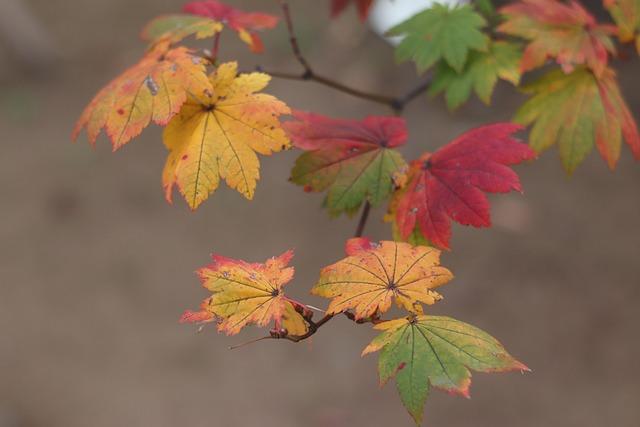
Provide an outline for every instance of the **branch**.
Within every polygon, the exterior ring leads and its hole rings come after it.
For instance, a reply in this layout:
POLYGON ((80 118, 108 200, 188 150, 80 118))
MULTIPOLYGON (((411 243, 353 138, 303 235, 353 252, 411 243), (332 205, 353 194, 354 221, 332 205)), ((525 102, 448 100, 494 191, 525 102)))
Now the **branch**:
POLYGON ((289 36, 289 41, 295 58, 303 68, 303 72, 298 74, 294 73, 274 72, 268 71, 259 66, 255 68, 277 78, 302 81, 313 81, 336 90, 353 96, 389 107, 394 113, 399 115, 409 103, 428 88, 430 84, 430 79, 420 84, 405 95, 401 97, 394 97, 376 93, 367 92, 348 86, 330 78, 317 74, 313 69, 302 53, 298 41, 294 28, 289 5, 287 0, 277 0, 282 10, 289 36))
MULTIPOLYGON (((269 335, 265 336, 243 343, 228 348, 231 350, 237 349, 260 341, 272 339, 282 339, 297 343, 306 340, 312 336, 325 324, 335 317, 337 314, 327 314, 318 321, 314 322, 311 317, 313 315, 307 316, 303 315, 308 325, 308 332, 302 335, 295 336, 287 334, 286 330, 279 330, 275 329, 271 330, 269 335)), ((358 324, 370 323, 375 324, 379 323, 383 321, 378 314, 375 314, 370 317, 362 319, 356 319, 354 314, 348 311, 341 312, 345 317, 358 324)))

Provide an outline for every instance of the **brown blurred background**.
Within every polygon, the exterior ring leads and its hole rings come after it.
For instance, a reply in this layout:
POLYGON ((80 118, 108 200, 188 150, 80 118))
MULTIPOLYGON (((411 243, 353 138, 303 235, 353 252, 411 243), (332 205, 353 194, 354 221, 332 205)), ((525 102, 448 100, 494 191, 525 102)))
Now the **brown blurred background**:
MULTIPOLYGON (((0 427, 205 426, 412 426, 392 384, 378 389, 375 357, 360 358, 360 351, 375 333, 339 318, 302 344, 268 341, 230 352, 226 347, 263 334, 253 327, 232 339, 207 328, 201 333, 176 321, 185 308, 195 308, 206 295, 193 271, 208 262, 210 251, 258 262, 294 247, 297 274, 288 291, 320 307, 327 302, 306 295, 321 267, 341 258, 344 240, 354 232, 356 219, 331 220, 320 208, 322 196, 306 194, 286 180, 297 153, 289 152, 262 159, 262 177, 253 203, 224 187, 192 214, 179 197, 173 207, 164 202, 159 178, 166 154, 157 126, 149 128, 141 137, 113 155, 104 136, 92 150, 83 135, 77 145, 69 142, 70 129, 84 106, 99 88, 137 59, 145 47, 136 37, 141 26, 154 15, 179 10, 180 0, 66 0, 22 0, 40 24, 23 42, 12 40, 17 21, 4 12, 0 34, 0 204, 0 427)), ((571 179, 564 175, 555 149, 543 154, 537 162, 518 167, 526 193, 491 197, 494 227, 485 231, 454 226, 453 250, 442 261, 456 273, 456 280, 442 290, 446 299, 432 311, 476 324, 500 339, 513 354, 534 369, 530 374, 475 375, 471 401, 434 391, 426 406, 426 426, 640 426, 638 315, 640 300, 639 260, 640 168, 625 147, 618 169, 612 174, 594 151, 571 179)), ((304 50, 318 71, 360 88, 392 94, 403 93, 417 81, 412 65, 395 66, 390 47, 358 22, 353 11, 330 23, 327 1, 291 1, 304 50)), ((490 109, 475 100, 453 115, 445 110, 442 99, 417 99, 406 112, 412 139, 402 151, 409 157, 434 149, 474 125, 508 119, 522 99, 509 85, 500 85, 490 109)), ((387 114, 384 108, 312 84, 275 80, 268 90, 296 108, 342 117, 387 114)), ((283 26, 265 36, 267 54, 254 56, 229 33, 223 35, 222 58, 237 59, 245 70, 259 64, 282 71, 299 70, 289 51, 283 26)), ((636 58, 616 64, 631 111, 640 119, 639 62, 636 58)), ((365 234, 380 240, 391 236, 381 209, 374 212, 365 234)), ((271 1, 232 1, 237 5, 277 12, 271 1)))

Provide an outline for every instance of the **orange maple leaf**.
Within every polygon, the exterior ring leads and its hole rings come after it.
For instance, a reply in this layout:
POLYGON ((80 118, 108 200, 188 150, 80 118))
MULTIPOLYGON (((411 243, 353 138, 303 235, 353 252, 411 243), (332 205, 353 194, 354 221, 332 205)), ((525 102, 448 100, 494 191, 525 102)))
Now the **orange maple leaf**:
POLYGON ((181 318, 181 322, 196 323, 204 323, 218 321, 218 331, 234 336, 245 326, 252 324, 265 327, 273 320, 276 330, 282 333, 283 328, 289 336, 299 336, 307 333, 308 327, 303 317, 295 308, 303 305, 286 297, 283 292, 283 286, 293 278, 294 268, 287 266, 293 256, 293 251, 288 251, 278 257, 271 258, 264 263, 249 263, 216 255, 212 256, 213 260, 212 264, 197 271, 204 287, 214 294, 202 302, 200 312, 186 311, 181 318))
POLYGON ((163 39, 151 46, 139 62, 112 81, 97 94, 83 112, 72 133, 73 141, 77 138, 82 129, 86 128, 89 141, 93 144, 103 129, 111 140, 114 151, 122 146, 141 133, 152 121, 159 125, 165 125, 177 113, 187 98, 187 92, 201 96, 213 90, 207 77, 204 62, 189 49, 183 47, 171 48, 170 39, 163 39))
POLYGON ((610 36, 616 34, 616 28, 611 25, 598 24, 593 16, 578 2, 573 0, 566 3, 556 0, 524 0, 504 7, 499 11, 507 18, 498 28, 499 31, 531 41, 525 49, 521 63, 521 70, 525 72, 543 66, 548 57, 554 58, 566 73, 572 72, 576 65, 586 64, 599 77, 607 67, 608 55, 617 52, 610 36))
POLYGON ((312 290, 312 294, 332 299, 327 311, 328 315, 354 309, 355 319, 362 319, 389 310, 393 298, 397 305, 411 312, 422 313, 421 303, 431 305, 442 298, 434 289, 450 281, 453 276, 449 270, 439 265, 440 250, 424 246, 413 246, 407 243, 388 241, 374 243, 364 238, 349 239, 346 245, 347 257, 340 261, 323 269, 318 282, 312 290))

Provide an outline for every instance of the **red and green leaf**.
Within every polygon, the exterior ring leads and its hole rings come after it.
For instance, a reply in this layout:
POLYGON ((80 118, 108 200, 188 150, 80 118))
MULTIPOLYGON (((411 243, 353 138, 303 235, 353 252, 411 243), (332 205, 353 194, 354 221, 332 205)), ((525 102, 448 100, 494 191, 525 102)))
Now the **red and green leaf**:
POLYGON ((566 3, 556 0, 524 0, 505 6, 499 11, 507 18, 497 29, 501 32, 526 39, 530 41, 524 52, 520 68, 525 72, 542 66, 548 58, 554 58, 567 74, 577 66, 586 65, 599 77, 607 67, 609 55, 616 52, 611 36, 616 34, 615 26, 598 24, 595 19, 579 2, 572 0, 566 3))
POLYGON ((177 114, 187 98, 187 93, 203 96, 213 90, 207 76, 204 61, 190 50, 184 47, 171 48, 170 39, 162 39, 153 45, 139 62, 111 82, 97 94, 83 112, 72 133, 72 139, 76 139, 83 128, 85 128, 90 142, 94 144, 102 129, 111 140, 114 151, 141 133, 152 122, 164 126, 177 114))
POLYGON ((405 165, 403 158, 394 148, 404 144, 407 138, 405 120, 396 117, 370 116, 361 121, 336 119, 310 113, 296 112, 294 116, 295 120, 283 124, 295 147, 307 151, 297 159, 291 175, 291 182, 304 186, 306 190, 317 192, 328 191, 325 204, 331 215, 338 215, 344 212, 352 214, 358 211, 363 202, 367 201, 376 206, 387 200, 393 190, 393 175, 405 165))
POLYGON ((294 254, 291 250, 278 257, 269 259, 264 263, 249 263, 216 255, 212 255, 213 263, 197 271, 204 287, 212 292, 211 296, 203 301, 199 311, 195 312, 188 310, 182 315, 181 322, 198 323, 218 322, 218 331, 235 336, 245 325, 254 324, 263 327, 268 326, 273 321, 275 329, 280 332, 284 329, 288 335, 299 336, 307 332, 308 327, 303 317, 296 309, 300 304, 286 297, 283 291, 284 285, 290 281, 295 273, 293 267, 287 267, 294 254))
POLYGON ((260 53, 264 51, 264 46, 262 41, 258 34, 262 30, 274 28, 278 22, 278 17, 270 14, 255 12, 246 12, 228 5, 216 0, 206 0, 204 1, 196 1, 188 3, 184 6, 183 11, 190 14, 206 17, 219 22, 223 23, 237 33, 241 40, 247 44, 253 52, 260 53))
POLYGON ((490 227, 489 203, 484 193, 504 193, 512 191, 522 191, 518 175, 508 166, 517 164, 535 157, 534 151, 511 135, 522 129, 519 125, 500 123, 474 129, 464 134, 432 154, 426 153, 411 163, 405 187, 397 191, 392 202, 395 213, 395 221, 402 239, 408 239, 418 228, 424 237, 433 244, 441 248, 448 249, 451 232, 451 221, 476 227, 490 227))
POLYGON ((519 123, 533 126, 530 133, 530 144, 538 153, 556 144, 559 150, 562 163, 568 173, 572 173, 592 149, 594 144, 611 169, 614 169, 619 158, 623 139, 627 143, 636 159, 640 159, 640 136, 636 122, 621 94, 613 70, 607 68, 599 79, 587 69, 581 68, 570 74, 566 75, 560 71, 553 71, 524 87, 524 91, 532 96, 517 112, 514 120, 519 123))
POLYGON ((497 340, 485 332, 473 326, 448 317, 419 315, 378 323, 374 328, 383 332, 364 349, 363 355, 379 351, 378 368, 380 384, 384 385, 388 380, 395 377, 397 390, 403 403, 418 425, 422 421, 424 406, 431 387, 468 397, 471 380, 471 371, 488 372, 529 371, 526 366, 511 356, 497 340))

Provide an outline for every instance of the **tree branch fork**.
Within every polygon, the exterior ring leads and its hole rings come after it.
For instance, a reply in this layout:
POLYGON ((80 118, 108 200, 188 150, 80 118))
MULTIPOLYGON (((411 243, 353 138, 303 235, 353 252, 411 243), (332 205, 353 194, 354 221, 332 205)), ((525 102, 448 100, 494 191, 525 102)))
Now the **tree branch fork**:
POLYGON ((430 79, 425 80, 403 95, 399 96, 391 96, 365 91, 349 86, 331 78, 318 74, 312 67, 301 51, 295 30, 289 4, 287 0, 276 0, 281 9, 287 29, 289 37, 289 41, 294 57, 301 66, 303 71, 299 73, 291 73, 265 70, 263 67, 257 65, 256 70, 264 72, 276 78, 303 81, 312 81, 346 94, 368 101, 386 106, 391 109, 394 114, 400 115, 409 103, 426 91, 430 85, 430 79))
MULTIPOLYGON (((390 108, 395 115, 401 115, 406 107, 410 103, 429 88, 430 84, 429 78, 422 82, 402 96, 394 97, 360 90, 316 73, 302 53, 294 29, 293 21, 289 5, 287 0, 276 0, 281 9, 289 36, 289 42, 294 56, 303 69, 301 73, 290 73, 264 70, 261 66, 257 66, 255 70, 267 73, 276 78, 303 81, 312 81, 340 92, 390 108)), ((296 343, 306 340, 316 334, 320 328, 337 316, 341 314, 358 324, 370 323, 375 324, 383 321, 378 313, 363 319, 357 319, 353 313, 347 310, 337 313, 328 313, 318 320, 313 320, 313 312, 310 307, 299 302, 290 300, 298 313, 302 316, 308 327, 308 331, 302 335, 289 335, 286 329, 275 328, 270 330, 269 335, 228 348, 236 349, 255 342, 269 339, 286 340, 296 343)), ((367 200, 363 207, 354 237, 362 237, 369 217, 371 205, 367 200)))

